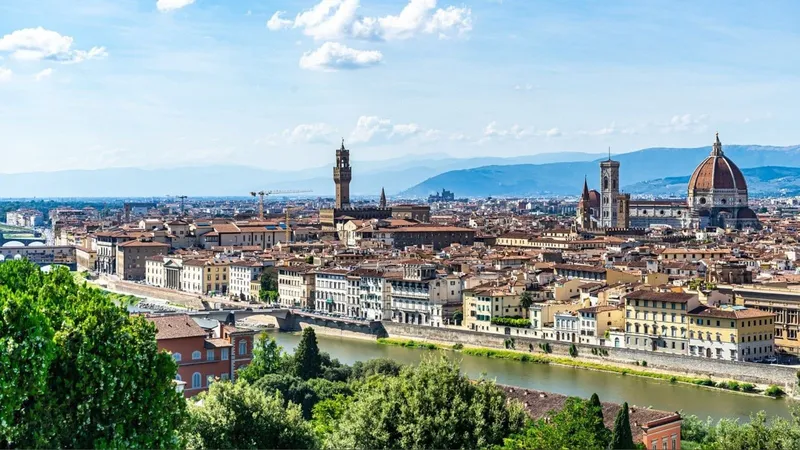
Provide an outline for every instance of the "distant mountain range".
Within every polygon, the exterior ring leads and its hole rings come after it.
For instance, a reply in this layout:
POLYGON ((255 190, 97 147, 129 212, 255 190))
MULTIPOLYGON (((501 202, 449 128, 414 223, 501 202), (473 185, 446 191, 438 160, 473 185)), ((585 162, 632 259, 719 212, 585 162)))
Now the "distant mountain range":
MULTIPOLYGON (((250 191, 262 189, 293 189, 312 190, 311 196, 333 196, 332 161, 330 165, 301 171, 280 171, 241 166, 210 166, 155 169, 124 168, 7 174, 0 174, 0 198, 23 197, 160 197, 168 195, 209 196, 247 196, 250 191)), ((474 158, 452 158, 445 155, 411 156, 380 161, 353 161, 352 194, 377 196, 383 186, 389 196, 445 171, 497 164, 516 164, 537 162, 586 161, 596 159, 599 154, 572 152, 564 152, 505 158, 496 157, 474 158)))
MULTIPOLYGON (((747 168, 741 170, 747 182, 749 194, 758 196, 777 195, 800 195, 800 168, 790 167, 766 166, 767 167, 747 168)), ((690 176, 664 178, 641 182, 624 187, 625 192, 633 194, 647 194, 657 196, 685 196, 690 176)))
MULTIPOLYGON (((445 188, 452 191, 459 197, 550 195, 579 195, 584 176, 588 177, 590 188, 597 188, 601 158, 591 161, 556 162, 548 164, 493 165, 445 172, 430 178, 402 192, 403 197, 423 197, 445 188)), ((628 192, 627 186, 631 187, 630 193, 651 194, 651 188, 674 192, 685 191, 688 178, 700 162, 710 154, 711 146, 698 148, 651 148, 614 156, 615 160, 620 161, 620 185, 628 192)), ((795 167, 800 167, 800 146, 780 147, 748 145, 729 145, 724 147, 725 154, 741 168, 764 168, 766 174, 771 168, 775 175, 795 167)), ((776 182, 764 178, 762 186, 755 180, 753 188, 773 189, 768 185, 776 182)))

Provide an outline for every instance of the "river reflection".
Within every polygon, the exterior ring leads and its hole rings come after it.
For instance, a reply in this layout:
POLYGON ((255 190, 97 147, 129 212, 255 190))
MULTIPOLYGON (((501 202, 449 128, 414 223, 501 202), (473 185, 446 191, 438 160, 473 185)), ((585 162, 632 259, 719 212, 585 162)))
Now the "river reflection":
MULTIPOLYGON (((789 401, 721 392, 683 384, 674 384, 663 381, 588 370, 479 357, 446 351, 445 355, 449 358, 460 360, 462 370, 471 377, 476 378, 483 375, 499 383, 587 398, 596 391, 602 400, 620 403, 626 401, 632 405, 668 411, 682 410, 685 414, 694 414, 702 418, 710 416, 715 419, 725 417, 747 419, 751 413, 763 410, 770 416, 790 417, 789 401)), ((409 364, 417 363, 422 356, 434 351, 382 345, 369 341, 325 336, 317 334, 321 350, 347 364, 377 358, 390 358, 399 362, 409 364)), ((293 352, 300 339, 300 334, 284 333, 270 333, 285 350, 293 352)))

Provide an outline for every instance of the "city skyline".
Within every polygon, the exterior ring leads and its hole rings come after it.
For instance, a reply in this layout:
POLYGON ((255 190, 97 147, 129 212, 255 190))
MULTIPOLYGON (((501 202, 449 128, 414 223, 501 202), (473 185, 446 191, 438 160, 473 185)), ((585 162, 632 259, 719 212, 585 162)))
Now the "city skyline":
POLYGON ((513 156, 566 151, 623 153, 649 147, 699 147, 708 145, 708 134, 719 129, 731 144, 793 145, 800 141, 791 124, 800 92, 791 51, 800 40, 791 20, 798 7, 790 2, 772 3, 770 9, 755 10, 725 3, 662 2, 566 5, 505 0, 439 1, 302 0, 273 2, 202 0, 93 0, 74 5, 64 0, 36 2, 10 1, 0 6, 0 125, 4 151, 3 173, 118 167, 159 167, 228 164, 295 170, 329 165, 331 151, 344 137, 356 160, 379 160, 415 155, 445 154, 454 157, 513 156))

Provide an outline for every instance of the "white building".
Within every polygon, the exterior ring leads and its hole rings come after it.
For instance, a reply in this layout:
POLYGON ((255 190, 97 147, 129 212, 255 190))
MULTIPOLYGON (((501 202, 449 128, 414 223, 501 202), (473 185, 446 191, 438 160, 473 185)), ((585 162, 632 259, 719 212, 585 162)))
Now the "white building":
POLYGON ((580 324, 580 317, 577 311, 563 311, 554 314, 554 324, 553 328, 555 333, 555 340, 562 342, 570 342, 572 343, 579 342, 580 324))
POLYGON ((231 297, 246 300, 256 300, 251 293, 251 281, 258 281, 267 264, 272 265, 272 262, 267 263, 259 261, 245 260, 235 261, 230 263, 230 277, 228 291, 231 297))
POLYGON ((435 265, 426 263, 404 264, 402 278, 390 280, 391 288, 391 320, 396 322, 432 326, 441 326, 445 323, 448 307, 452 308, 461 303, 462 291, 460 278, 453 276, 437 278, 435 269, 435 265))
POLYGON ((371 270, 360 270, 356 272, 360 278, 358 295, 359 313, 358 317, 368 320, 375 320, 379 321, 391 316, 391 285, 387 280, 383 272, 371 270))
POLYGON ((315 294, 315 310, 322 312, 334 313, 344 315, 347 311, 347 306, 348 286, 347 275, 349 271, 344 269, 322 269, 315 272, 314 292, 315 294))

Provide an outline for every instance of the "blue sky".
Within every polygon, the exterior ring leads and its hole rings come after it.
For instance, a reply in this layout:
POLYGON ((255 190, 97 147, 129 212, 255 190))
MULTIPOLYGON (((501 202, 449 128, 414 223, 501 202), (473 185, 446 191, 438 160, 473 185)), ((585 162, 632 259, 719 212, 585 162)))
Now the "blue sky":
POLYGON ((800 102, 799 1, 666 1, 400 0, 80 0, 3 0, 0 6, 0 172, 116 167, 153 167, 222 164, 242 164, 269 168, 300 169, 330 164, 333 150, 344 136, 356 160, 379 160, 409 155, 446 154, 456 157, 524 155, 557 151, 622 152, 657 146, 696 147, 710 144, 717 129, 726 144, 792 145, 800 143, 796 119, 800 102))

